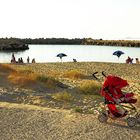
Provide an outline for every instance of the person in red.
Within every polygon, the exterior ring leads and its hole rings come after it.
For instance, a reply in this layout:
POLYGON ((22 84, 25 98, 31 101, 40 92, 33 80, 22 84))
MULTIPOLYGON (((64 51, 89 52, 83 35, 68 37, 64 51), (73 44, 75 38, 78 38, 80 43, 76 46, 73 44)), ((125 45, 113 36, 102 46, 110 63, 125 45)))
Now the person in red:
POLYGON ((127 65, 128 64, 132 64, 133 62, 133 58, 130 58, 129 55, 127 59, 126 60, 127 65))

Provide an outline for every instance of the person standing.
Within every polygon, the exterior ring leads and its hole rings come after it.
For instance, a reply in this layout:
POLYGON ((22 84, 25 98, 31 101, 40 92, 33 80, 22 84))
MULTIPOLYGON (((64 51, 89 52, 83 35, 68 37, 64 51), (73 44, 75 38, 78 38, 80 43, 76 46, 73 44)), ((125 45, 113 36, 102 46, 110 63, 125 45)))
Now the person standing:
POLYGON ((29 55, 27 58, 27 63, 31 62, 30 61, 29 55))
POLYGON ((14 55, 14 53, 12 53, 11 63, 16 63, 16 59, 14 55))
POLYGON ((23 62, 24 64, 22 56, 20 59, 22 64, 23 62))

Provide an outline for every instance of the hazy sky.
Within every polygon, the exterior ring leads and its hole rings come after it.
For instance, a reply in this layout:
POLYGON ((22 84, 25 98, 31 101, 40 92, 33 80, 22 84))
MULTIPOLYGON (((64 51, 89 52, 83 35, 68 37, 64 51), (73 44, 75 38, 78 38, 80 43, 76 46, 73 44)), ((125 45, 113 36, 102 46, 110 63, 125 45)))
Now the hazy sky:
POLYGON ((109 39, 117 39, 130 37, 133 38, 140 38, 140 0, 0 0, 0 37, 6 37, 33 38, 37 38, 41 37, 48 38, 52 37, 77 38, 82 38, 87 37, 109 39))

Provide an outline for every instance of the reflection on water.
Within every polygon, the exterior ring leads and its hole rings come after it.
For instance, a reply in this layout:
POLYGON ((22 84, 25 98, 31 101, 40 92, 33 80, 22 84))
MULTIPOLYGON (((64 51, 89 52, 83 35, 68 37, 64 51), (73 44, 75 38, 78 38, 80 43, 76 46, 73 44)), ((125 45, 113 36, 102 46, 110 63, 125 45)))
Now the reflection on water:
MULTIPOLYGON (((135 59, 135 58, 139 58, 140 60, 140 48, 119 47, 109 46, 102 46, 84 45, 29 45, 29 50, 17 52, 14 52, 16 59, 16 60, 21 57, 23 58, 24 62, 27 62, 27 58, 29 55, 30 59, 30 60, 34 58, 36 59, 36 62, 60 62, 60 60, 56 55, 60 53, 64 53, 68 56, 63 58, 63 62, 73 61, 73 58, 77 60, 79 62, 89 61, 100 62, 108 62, 125 63, 125 59, 129 56, 135 59), (117 56, 112 55, 115 50, 120 50, 126 53, 123 55, 118 59, 117 56)), ((9 63, 11 59, 12 52, 0 52, 0 62, 3 63, 9 63)))

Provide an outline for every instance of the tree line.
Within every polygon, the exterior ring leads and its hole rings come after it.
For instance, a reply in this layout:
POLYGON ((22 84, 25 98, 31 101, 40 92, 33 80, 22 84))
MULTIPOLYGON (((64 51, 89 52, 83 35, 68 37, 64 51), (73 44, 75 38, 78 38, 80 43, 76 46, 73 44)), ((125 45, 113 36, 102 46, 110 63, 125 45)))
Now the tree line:
POLYGON ((23 39, 19 38, 0 38, 0 48, 4 48, 8 47, 6 48, 14 47, 14 49, 18 48, 18 46, 24 46, 24 47, 30 44, 53 44, 58 45, 56 44, 61 45, 94 45, 111 46, 119 46, 136 47, 140 47, 140 41, 124 40, 106 40, 100 39, 84 38, 80 39, 80 38, 69 39, 65 38, 34 38, 36 39, 27 38, 23 39))
POLYGON ((140 41, 138 40, 108 40, 98 39, 86 38, 88 39, 84 39, 83 44, 86 45, 95 45, 110 46, 119 46, 134 47, 140 47, 140 41))
POLYGON ((20 39, 21 42, 28 44, 57 44, 61 45, 65 44, 70 45, 75 45, 73 44, 78 45, 82 44, 83 39, 76 39, 78 38, 73 39, 61 38, 37 38, 35 39, 28 38, 24 39, 20 39))

